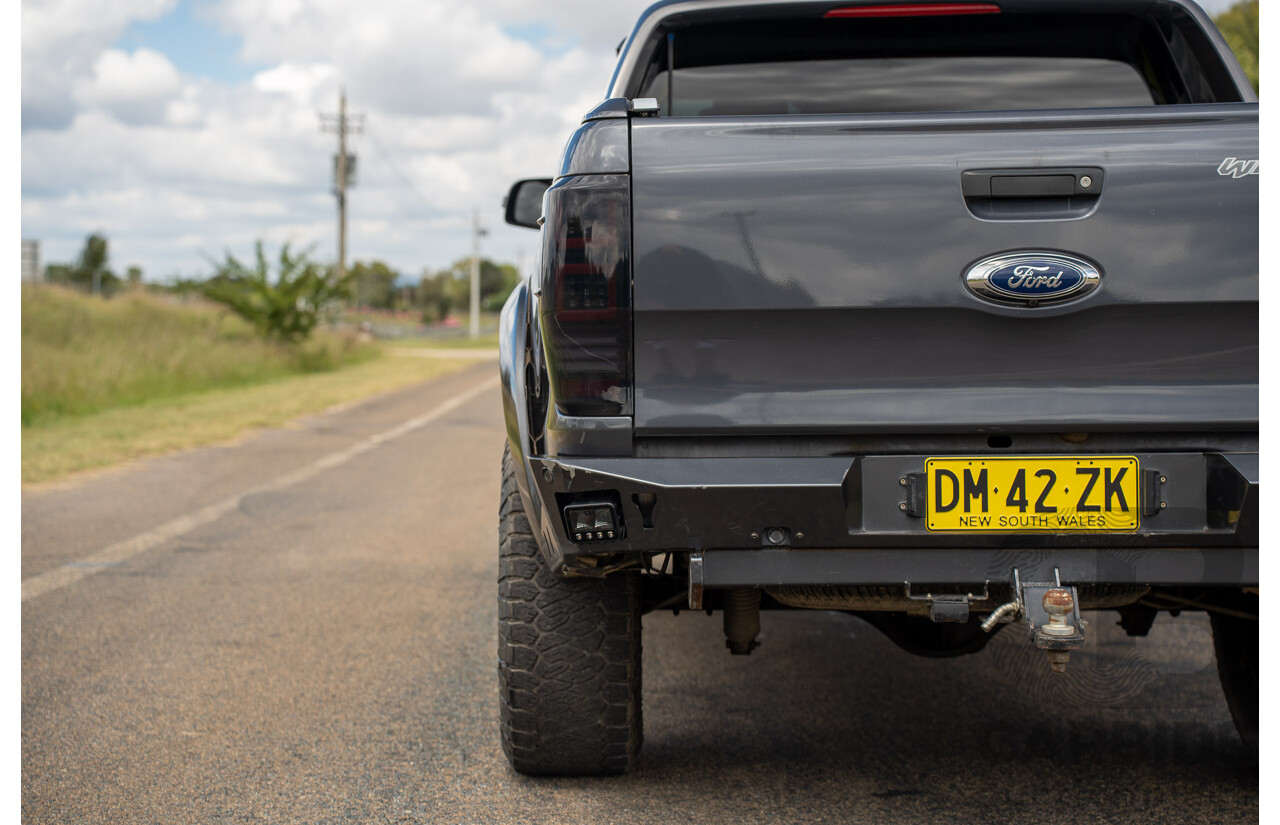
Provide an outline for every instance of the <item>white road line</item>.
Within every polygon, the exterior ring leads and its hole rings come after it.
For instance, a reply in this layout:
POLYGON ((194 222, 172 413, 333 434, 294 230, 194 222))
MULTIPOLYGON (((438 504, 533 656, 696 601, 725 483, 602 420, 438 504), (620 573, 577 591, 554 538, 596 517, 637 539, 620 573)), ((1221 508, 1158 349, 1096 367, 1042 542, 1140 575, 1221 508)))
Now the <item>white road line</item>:
POLYGON ((301 468, 125 540, 112 544, 89 556, 23 580, 21 601, 25 602, 81 580, 152 549, 236 510, 247 497, 267 492, 277 491, 300 483, 341 465, 388 442, 393 441, 430 424, 494 387, 500 379, 493 377, 451 398, 425 414, 367 438, 348 447, 324 456, 301 468))

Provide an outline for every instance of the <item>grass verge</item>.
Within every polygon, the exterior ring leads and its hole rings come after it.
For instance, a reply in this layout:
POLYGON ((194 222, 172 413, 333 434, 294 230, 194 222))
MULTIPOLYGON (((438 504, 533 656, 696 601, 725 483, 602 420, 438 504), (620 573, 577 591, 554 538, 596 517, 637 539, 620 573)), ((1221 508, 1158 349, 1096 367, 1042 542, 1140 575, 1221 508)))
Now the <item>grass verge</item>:
POLYGON ((358 341, 355 336, 319 332, 301 346, 288 347, 261 339, 243 320, 203 302, 185 304, 138 291, 107 300, 64 289, 24 284, 22 291, 22 420, 23 428, 217 388, 239 387, 277 380, 292 375, 326 371, 376 358, 381 352, 376 346, 358 341))
POLYGON ((78 472, 106 467, 130 460, 225 441, 251 429, 279 426, 295 418, 320 411, 336 405, 421 382, 466 367, 471 360, 383 357, 338 370, 286 377, 259 384, 158 398, 94 413, 56 419, 41 426, 22 428, 22 484, 49 482, 78 472))

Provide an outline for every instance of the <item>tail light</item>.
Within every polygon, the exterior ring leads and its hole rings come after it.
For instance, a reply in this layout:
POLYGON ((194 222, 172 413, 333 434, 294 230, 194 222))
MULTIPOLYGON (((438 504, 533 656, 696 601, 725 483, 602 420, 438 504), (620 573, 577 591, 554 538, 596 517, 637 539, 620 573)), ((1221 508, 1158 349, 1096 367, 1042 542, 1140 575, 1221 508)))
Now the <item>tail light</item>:
POLYGON ((627 175, 595 175, 564 178, 546 192, 540 313, 548 371, 555 401, 562 414, 574 416, 616 416, 632 414, 631 350, 632 346, 630 189, 627 175))

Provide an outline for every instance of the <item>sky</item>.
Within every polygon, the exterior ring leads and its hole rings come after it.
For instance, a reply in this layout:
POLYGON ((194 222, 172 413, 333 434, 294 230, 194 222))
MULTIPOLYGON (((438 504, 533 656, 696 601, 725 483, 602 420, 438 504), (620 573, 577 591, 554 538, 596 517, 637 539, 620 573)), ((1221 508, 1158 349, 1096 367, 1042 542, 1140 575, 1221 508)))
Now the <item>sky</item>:
POLYGON ((108 236, 112 269, 141 266, 148 281, 205 275, 226 252, 249 257, 258 238, 272 251, 286 241, 328 262, 336 259, 336 204, 330 188, 337 136, 321 131, 319 113, 336 113, 340 86, 346 88, 349 113, 364 115, 364 132, 351 138, 349 149, 358 156, 358 179, 348 196, 348 261, 382 259, 411 278, 470 254, 472 208, 481 209, 483 255, 512 263, 531 256, 538 234, 502 223, 501 201, 515 179, 553 175, 561 149, 582 115, 604 96, 618 45, 649 0, 543 0, 473 0, 468 3, 409 0, 22 0, 21 236, 40 241, 42 263, 73 261, 92 231, 108 236))
MULTIPOLYGON (((603 97, 619 44, 649 0, 361 0, 22 0, 21 236, 40 241, 42 263, 72 262, 90 232, 106 234, 114 271, 140 265, 148 281, 207 275, 227 251, 245 258, 261 238, 270 252, 286 241, 324 261, 336 260, 336 205, 330 188, 336 137, 321 130, 319 113, 335 113, 340 87, 346 87, 349 112, 364 115, 364 128, 348 148, 358 156, 358 181, 348 196, 348 261, 382 259, 413 280, 426 268, 439 269, 470 253, 472 209, 478 208, 485 228, 482 255, 527 266, 537 233, 503 224, 500 205, 509 185, 519 178, 552 175, 563 144, 584 113, 603 97)), ((1227 8, 1233 0, 1204 0, 1210 14, 1227 8)))

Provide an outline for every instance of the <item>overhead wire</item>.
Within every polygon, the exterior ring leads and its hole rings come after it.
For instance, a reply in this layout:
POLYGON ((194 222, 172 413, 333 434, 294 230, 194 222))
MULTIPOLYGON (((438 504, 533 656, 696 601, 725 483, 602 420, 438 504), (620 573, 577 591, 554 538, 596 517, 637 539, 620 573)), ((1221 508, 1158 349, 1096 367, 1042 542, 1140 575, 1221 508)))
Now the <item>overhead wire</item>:
POLYGON ((438 207, 432 205, 428 199, 403 170, 392 155, 378 139, 375 133, 366 126, 364 134, 369 138, 373 147, 383 158, 401 183, 429 210, 433 212, 438 211, 438 207))

